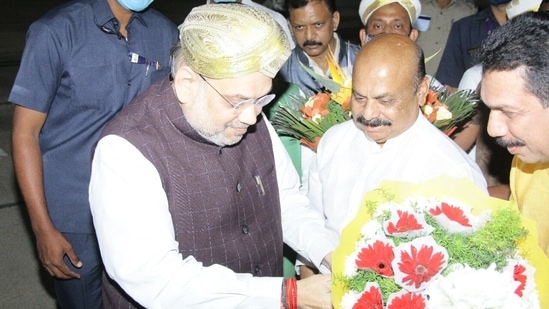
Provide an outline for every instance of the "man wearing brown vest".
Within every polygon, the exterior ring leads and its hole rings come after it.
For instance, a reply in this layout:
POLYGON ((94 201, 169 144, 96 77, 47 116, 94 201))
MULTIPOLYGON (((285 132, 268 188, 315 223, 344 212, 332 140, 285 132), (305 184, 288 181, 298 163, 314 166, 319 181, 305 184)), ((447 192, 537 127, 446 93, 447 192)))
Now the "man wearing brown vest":
POLYGON ((249 6, 238 4, 217 4, 195 7, 180 27, 180 43, 172 49, 172 78, 157 82, 124 109, 107 125, 95 150, 90 188, 90 203, 106 273, 104 280, 105 306, 109 308, 288 308, 307 307, 330 308, 330 275, 319 275, 298 281, 282 278, 282 250, 284 242, 311 260, 322 270, 329 270, 335 242, 325 231, 321 215, 308 209, 308 198, 299 194, 299 178, 281 142, 260 110, 274 98, 270 93, 273 77, 290 54, 289 44, 281 29, 269 15, 249 6))

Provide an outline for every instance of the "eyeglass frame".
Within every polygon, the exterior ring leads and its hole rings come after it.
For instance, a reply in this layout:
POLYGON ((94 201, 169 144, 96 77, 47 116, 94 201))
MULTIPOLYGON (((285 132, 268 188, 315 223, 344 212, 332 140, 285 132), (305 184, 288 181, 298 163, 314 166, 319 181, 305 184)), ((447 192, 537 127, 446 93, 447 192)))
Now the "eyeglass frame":
POLYGON ((199 74, 196 75, 199 75, 204 82, 208 85, 221 97, 231 106, 232 106, 234 111, 237 112, 243 106, 249 104, 253 104, 255 108, 262 108, 267 105, 274 99, 276 95, 274 94, 268 94, 259 98, 255 99, 246 99, 241 101, 234 104, 229 100, 222 94, 209 82, 206 79, 203 75, 199 74))

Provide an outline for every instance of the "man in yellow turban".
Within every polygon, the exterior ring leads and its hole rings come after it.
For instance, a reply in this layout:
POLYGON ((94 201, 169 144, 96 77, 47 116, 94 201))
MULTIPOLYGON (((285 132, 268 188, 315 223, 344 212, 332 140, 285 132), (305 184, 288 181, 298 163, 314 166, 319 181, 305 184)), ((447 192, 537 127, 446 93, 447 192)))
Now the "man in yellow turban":
POLYGON ((330 275, 319 275, 302 280, 282 279, 282 250, 284 242, 319 265, 330 268, 332 251, 336 247, 324 230, 321 215, 308 209, 308 199, 299 193, 299 178, 283 146, 261 111, 274 97, 270 94, 273 78, 290 53, 288 40, 279 25, 265 12, 243 4, 212 4, 194 8, 180 27, 180 43, 172 49, 172 76, 153 85, 111 121, 102 134, 94 154, 90 190, 90 204, 106 273, 104 285, 105 308, 191 308, 286 308, 309 307, 330 308, 330 275))

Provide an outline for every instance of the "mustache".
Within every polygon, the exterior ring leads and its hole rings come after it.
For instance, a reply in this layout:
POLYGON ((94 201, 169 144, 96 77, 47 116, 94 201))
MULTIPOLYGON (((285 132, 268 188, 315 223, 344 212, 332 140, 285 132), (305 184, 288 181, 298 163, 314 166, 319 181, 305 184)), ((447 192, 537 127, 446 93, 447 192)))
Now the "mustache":
POLYGON ((251 126, 243 124, 242 124, 230 124, 226 126, 234 129, 247 129, 251 126))
POLYGON ((527 145, 523 142, 518 140, 513 140, 507 141, 502 138, 503 137, 499 137, 495 139, 495 140, 498 145, 505 148, 510 147, 522 147, 527 145))
POLYGON ((317 41, 313 40, 306 40, 303 44, 303 46, 316 46, 314 45, 322 46, 322 42, 317 41))
POLYGON ((386 126, 391 126, 392 124, 392 122, 386 119, 380 118, 365 119, 363 116, 360 116, 356 118, 357 122, 365 126, 373 127, 386 126))

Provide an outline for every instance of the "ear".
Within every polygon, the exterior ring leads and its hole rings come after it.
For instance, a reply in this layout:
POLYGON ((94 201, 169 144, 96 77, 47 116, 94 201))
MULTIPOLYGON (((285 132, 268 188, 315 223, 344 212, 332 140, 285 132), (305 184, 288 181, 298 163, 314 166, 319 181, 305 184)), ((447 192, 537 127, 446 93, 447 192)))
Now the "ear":
POLYGON ((418 104, 420 107, 424 105, 425 105, 426 99, 427 94, 429 89, 429 79, 426 77, 424 77, 419 86, 417 92, 417 96, 418 104))
POLYGON ((174 90, 177 97, 181 104, 185 104, 189 102, 193 102, 195 97, 198 90, 199 81, 199 77, 197 73, 192 70, 189 66, 181 66, 175 73, 173 84, 174 90))
POLYGON ((340 15, 338 11, 336 11, 333 13, 332 20, 333 26, 333 30, 334 32, 337 31, 339 25, 340 19, 340 15))
POLYGON ((419 35, 419 31, 417 29, 413 28, 412 27, 411 33, 410 31, 409 37, 412 41, 416 42, 417 38, 418 40, 419 35))
POLYGON ((359 36, 361 44, 361 46, 364 46, 366 42, 367 38, 366 30, 363 28, 361 28, 359 32, 359 36))

